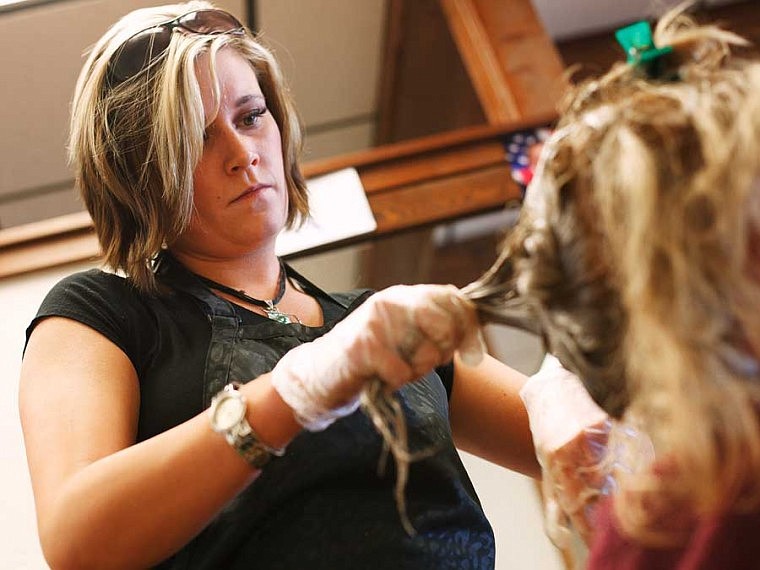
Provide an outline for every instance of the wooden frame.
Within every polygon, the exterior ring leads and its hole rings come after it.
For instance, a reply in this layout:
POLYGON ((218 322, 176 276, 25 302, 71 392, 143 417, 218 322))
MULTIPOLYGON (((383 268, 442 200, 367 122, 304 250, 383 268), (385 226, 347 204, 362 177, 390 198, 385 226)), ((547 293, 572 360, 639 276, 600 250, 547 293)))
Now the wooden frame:
MULTIPOLYGON (((504 207, 508 202, 520 200, 520 188, 512 181, 501 138, 510 132, 553 123, 554 115, 544 115, 528 120, 511 122, 496 126, 475 127, 386 146, 306 164, 303 173, 309 178, 349 167, 356 168, 365 189, 370 206, 377 221, 377 229, 373 234, 352 240, 356 241, 504 207)), ((101 255, 90 217, 85 211, 16 227, 0 230, 0 278, 85 260, 97 261, 101 255)), ((307 253, 335 248, 347 242, 340 242, 323 246, 307 253)))

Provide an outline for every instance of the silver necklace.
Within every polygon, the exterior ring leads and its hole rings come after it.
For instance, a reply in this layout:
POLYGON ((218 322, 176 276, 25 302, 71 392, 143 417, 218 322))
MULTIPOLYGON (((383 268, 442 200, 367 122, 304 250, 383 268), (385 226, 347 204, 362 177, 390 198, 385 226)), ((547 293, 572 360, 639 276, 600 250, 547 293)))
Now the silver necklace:
POLYGON ((286 273, 283 261, 279 259, 280 269, 278 280, 278 290, 275 298, 268 300, 261 300, 248 295, 244 290, 238 290, 212 280, 204 276, 198 275, 199 279, 211 288, 228 294, 238 299, 262 308, 269 319, 285 324, 289 324, 294 322, 294 317, 279 310, 277 305, 283 298, 286 288, 286 273))

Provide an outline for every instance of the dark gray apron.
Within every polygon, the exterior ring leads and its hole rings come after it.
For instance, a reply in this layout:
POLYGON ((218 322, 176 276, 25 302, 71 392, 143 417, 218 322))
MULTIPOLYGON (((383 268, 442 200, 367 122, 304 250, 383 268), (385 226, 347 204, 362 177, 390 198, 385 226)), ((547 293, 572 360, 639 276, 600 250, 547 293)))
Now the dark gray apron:
MULTIPOLYGON (((435 370, 398 392, 408 419, 411 449, 438 449, 432 457, 412 465, 407 491, 409 514, 418 531, 429 527, 442 535, 408 537, 400 524, 393 495, 396 474, 391 461, 383 474, 377 472, 383 441, 361 410, 339 420, 323 432, 302 432, 290 442, 285 455, 270 462, 252 484, 231 501, 202 533, 161 567, 223 569, 252 568, 314 569, 325 568, 490 568, 493 564, 493 535, 453 446, 448 423, 448 404, 445 390, 435 370), (440 565, 443 558, 453 565, 440 565)), ((231 381, 247 382, 271 370, 288 350, 325 334, 372 293, 362 290, 328 295, 287 266, 287 274, 320 302, 326 323, 319 327, 280 323, 251 312, 241 319, 241 310, 215 294, 174 260, 169 275, 172 286, 193 296, 200 303, 211 324, 211 338, 206 359, 204 379, 204 409, 215 394, 231 381)))

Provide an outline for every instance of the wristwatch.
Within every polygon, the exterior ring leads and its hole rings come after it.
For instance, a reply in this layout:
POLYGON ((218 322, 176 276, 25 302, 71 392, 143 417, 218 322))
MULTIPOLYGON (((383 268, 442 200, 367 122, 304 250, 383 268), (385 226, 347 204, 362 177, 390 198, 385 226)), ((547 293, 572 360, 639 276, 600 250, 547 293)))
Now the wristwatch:
POLYGON ((240 383, 234 382, 225 386, 212 400, 209 410, 210 425, 215 432, 223 434, 228 443, 253 467, 260 468, 267 464, 273 456, 283 456, 285 448, 273 448, 261 442, 246 419, 247 407, 246 399, 239 390, 240 383))

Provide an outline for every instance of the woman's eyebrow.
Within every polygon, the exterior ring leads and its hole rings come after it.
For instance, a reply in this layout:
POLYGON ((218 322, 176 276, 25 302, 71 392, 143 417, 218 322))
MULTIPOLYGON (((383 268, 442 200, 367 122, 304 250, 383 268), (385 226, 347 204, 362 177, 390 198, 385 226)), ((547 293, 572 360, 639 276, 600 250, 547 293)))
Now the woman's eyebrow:
POLYGON ((253 100, 259 100, 264 101, 264 96, 260 94, 249 94, 242 96, 235 101, 235 106, 239 107, 244 105, 248 103, 253 100))

